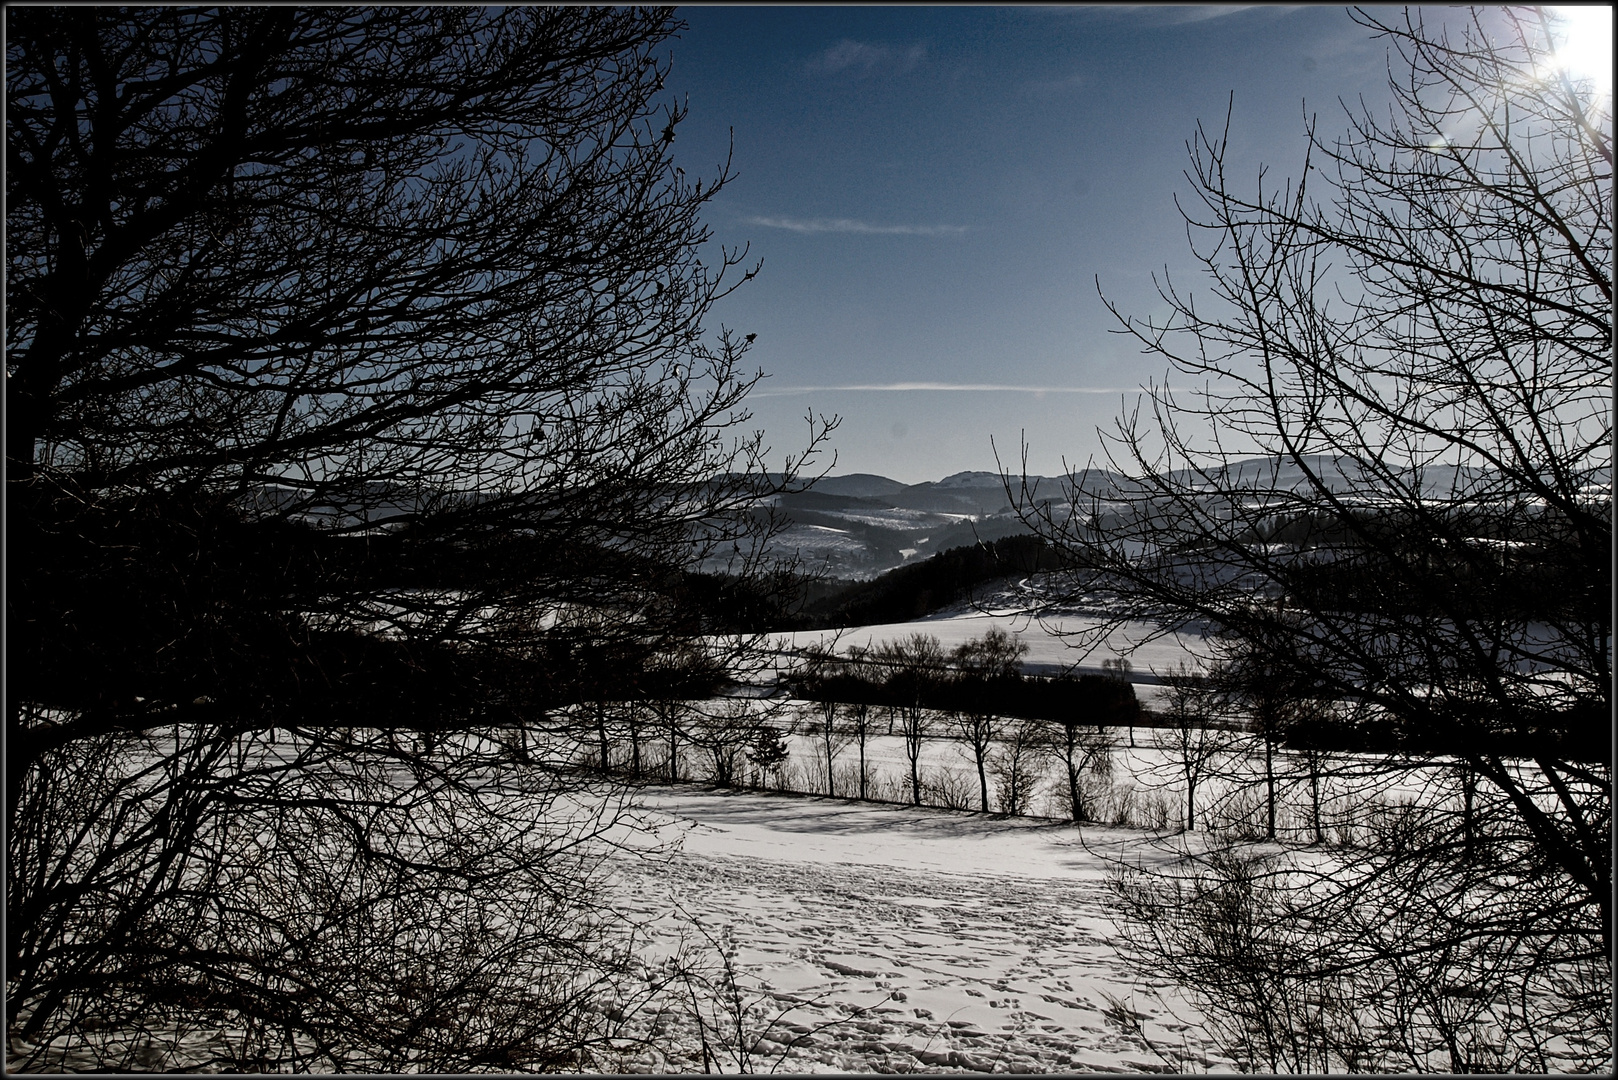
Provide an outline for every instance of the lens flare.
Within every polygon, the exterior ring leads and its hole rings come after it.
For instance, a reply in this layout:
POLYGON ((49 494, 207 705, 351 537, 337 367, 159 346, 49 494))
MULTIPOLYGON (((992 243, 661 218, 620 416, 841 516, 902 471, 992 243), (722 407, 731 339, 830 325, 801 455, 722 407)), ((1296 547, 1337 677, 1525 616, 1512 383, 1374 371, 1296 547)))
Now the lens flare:
POLYGON ((1575 79, 1592 81, 1599 96, 1610 95, 1612 87, 1612 59, 1613 10, 1607 5, 1552 6, 1545 9, 1550 17, 1552 37, 1555 48, 1549 65, 1553 71, 1564 72, 1575 79))

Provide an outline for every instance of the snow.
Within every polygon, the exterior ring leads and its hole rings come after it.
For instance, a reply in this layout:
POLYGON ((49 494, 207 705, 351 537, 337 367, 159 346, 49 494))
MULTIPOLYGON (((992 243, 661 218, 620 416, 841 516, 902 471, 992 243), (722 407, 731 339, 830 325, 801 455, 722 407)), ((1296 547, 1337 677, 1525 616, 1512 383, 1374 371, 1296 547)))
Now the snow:
POLYGON ((945 513, 921 510, 909 510, 901 508, 892 508, 881 511, 847 511, 825 512, 830 515, 856 523, 887 529, 907 530, 925 526, 938 519, 954 520, 969 519, 971 515, 945 513))
MULTIPOLYGON (((678 984, 624 1016, 612 1039, 624 1056, 598 1063, 631 1070, 784 1072, 1234 1070, 1235 1064, 1207 1043, 1197 1011, 1174 986, 1140 976, 1119 955, 1111 879, 1117 866, 1166 868, 1175 848, 1153 831, 788 794, 678 786, 639 786, 635 813, 623 818, 609 858, 606 900, 638 934, 636 955, 649 972, 672 961, 708 975, 694 1006, 706 1012, 705 1030, 688 1017, 678 984)), ((1163 732, 1141 729, 1138 747, 1114 746, 1114 776, 1175 806, 1179 798, 1163 732)), ((209 1059, 226 1033, 198 1027, 150 1064, 169 1069, 209 1059)), ((1294 754, 1279 754, 1285 831, 1297 832, 1305 799, 1294 754)), ((879 736, 867 748, 872 770, 892 777, 908 770, 898 738, 879 736)), ((922 768, 970 769, 959 742, 930 740, 922 768)), ((551 804, 559 821, 590 810, 583 791, 551 804)), ((814 742, 793 735, 792 758, 813 764, 814 742)), ((1441 765, 1425 783, 1411 775, 1412 794, 1436 795, 1441 765)), ((1367 782, 1384 790, 1407 780, 1368 770, 1367 782)), ((94 1068, 95 1059, 79 1053, 59 1063, 70 1068, 94 1068)), ((1215 817, 1218 784, 1208 785, 1206 811, 1215 817)), ((576 753, 561 740, 540 756, 576 753)), ((838 757, 846 767, 856 756, 850 745, 838 757)), ((289 755, 292 748, 272 743, 268 752, 289 755)))
POLYGON ((701 857, 725 857, 827 866, 844 865, 899 871, 1046 880, 1098 883, 1107 873, 1100 860, 1085 849, 1103 835, 1115 842, 1144 837, 1135 830, 1088 828, 1056 824, 1046 820, 887 805, 793 794, 671 789, 642 792, 638 804, 684 828, 683 855, 701 857))
MULTIPOLYGON (((620 903, 656 929, 648 950, 673 955, 682 940, 681 908, 733 952, 735 983, 747 1004, 738 1045, 751 1052, 752 1070, 794 1072, 1163 1070, 1171 1062, 1224 1071, 1234 1067, 1197 1037, 1194 1012, 1172 987, 1139 979, 1120 959, 1112 943, 1107 856, 1148 851, 1138 831, 777 794, 667 789, 645 792, 641 803, 668 827, 685 830, 682 849, 664 863, 627 859, 619 870, 620 903), (1155 1050, 1127 1027, 1137 1022, 1155 1050)), ((666 1045, 663 1059, 644 1066, 672 1069, 682 1065, 679 1046, 666 1045)))

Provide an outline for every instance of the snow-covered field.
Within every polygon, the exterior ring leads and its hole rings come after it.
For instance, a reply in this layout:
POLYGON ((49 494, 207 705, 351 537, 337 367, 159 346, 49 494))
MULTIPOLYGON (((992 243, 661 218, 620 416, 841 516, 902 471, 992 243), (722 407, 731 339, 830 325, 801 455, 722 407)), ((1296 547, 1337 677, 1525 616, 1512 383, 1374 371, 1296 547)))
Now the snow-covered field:
MULTIPOLYGON (((1064 813, 1065 772, 1049 753, 1037 754, 1031 819, 779 792, 727 790, 691 785, 639 787, 642 828, 609 856, 607 901, 636 932, 645 985, 660 988, 633 1008, 601 1008, 616 1027, 601 1067, 653 1072, 1232 1071, 1237 1067, 1204 1036, 1199 1014, 1177 988, 1130 969, 1118 946, 1110 877, 1118 865, 1160 867, 1173 857, 1165 836, 1183 823, 1185 788, 1170 732, 1146 727, 1109 732, 1108 767, 1085 777, 1090 814, 1116 824, 1076 826, 1052 820, 1064 813)), ((953 610, 914 622, 777 636, 781 668, 812 643, 832 644, 840 653, 926 632, 949 650, 998 626, 1027 642, 1026 670, 1098 672, 1104 659, 1129 658, 1138 697, 1152 708, 1160 691, 1155 675, 1208 655, 1200 633, 1160 636, 1146 623, 1103 628, 1101 617, 1072 611, 1039 624, 1003 605, 984 611, 953 610), (1084 655, 1063 634, 1090 635, 1084 655)), ((1334 844, 1386 799, 1428 801, 1455 798, 1461 776, 1445 761, 1401 772, 1367 757, 1360 771, 1346 755, 1317 783, 1305 756, 1284 749, 1275 755, 1280 839, 1306 844, 1315 832, 1334 844)), ((1198 786, 1198 824, 1252 837, 1263 785, 1252 743, 1233 730, 1198 786)), ((736 707, 758 713, 785 735, 790 755, 781 771, 754 781, 824 792, 827 768, 813 704, 773 697, 719 702, 716 715, 736 707)), ((941 718, 918 763, 924 778, 977 806, 977 772, 970 752, 941 718)), ((901 801, 908 797, 909 762, 901 739, 880 726, 865 748, 872 795, 901 801)), ((587 765, 597 749, 590 731, 563 728, 528 747, 536 757, 587 765)), ((835 756, 838 794, 856 792, 858 748, 845 740, 835 756)), ((701 747, 687 738, 679 748, 681 778, 707 776, 701 747)), ((667 767, 654 728, 644 728, 641 761, 653 776, 667 767)), ((176 1068, 207 1057, 207 1046, 186 1044, 153 1064, 176 1068)), ((624 731, 615 729, 609 762, 627 767, 624 731)))
MULTIPOLYGON (((636 927, 642 987, 658 986, 629 1009, 604 1000, 598 1012, 616 1025, 594 1066, 632 1071, 679 1072, 1099 1071, 1234 1070, 1236 1064, 1207 1041, 1198 1013, 1177 987, 1132 971, 1118 947, 1110 878, 1117 866, 1166 868, 1177 845, 1156 831, 843 800, 800 794, 649 785, 634 790, 639 812, 621 817, 624 832, 608 855, 605 899, 615 928, 636 927)), ((1109 785, 1134 786, 1173 808, 1179 796, 1163 731, 1141 729, 1136 747, 1120 732, 1109 785)), ((130 1034, 154 1068, 195 1067, 240 1033, 199 1027, 168 1035, 130 1034)), ((1285 831, 1294 832, 1308 795, 1288 757, 1282 760, 1285 831)), ((867 747, 872 768, 890 774, 908 767, 897 738, 882 736, 867 747)), ((958 742, 930 743, 923 769, 969 769, 958 742)), ((54 1064, 91 1069, 103 1061, 88 1052, 69 1051, 54 1064)), ((812 764, 814 741, 800 734, 791 739, 792 757, 812 764)), ((561 736, 545 756, 574 757, 584 745, 561 736)), ((1421 780, 1381 774, 1381 791, 1421 780)), ((290 762, 290 746, 271 742, 265 752, 290 762)), ((553 813, 571 806, 571 793, 552 804, 553 813)))
MULTIPOLYGON (((822 1072, 1159 1070, 1174 1062, 1200 1069, 1229 1069, 1232 1064, 1202 1043, 1195 1013, 1170 985, 1138 978, 1117 956, 1107 881, 1113 859, 1167 858, 1139 831, 774 793, 728 791, 683 785, 641 787, 609 857, 605 903, 620 912, 611 925, 639 927, 638 959, 652 971, 668 959, 699 977, 700 993, 682 997, 682 983, 664 977, 657 995, 623 1017, 610 1042, 624 1049, 616 1060, 606 1048, 595 1065, 634 1071, 822 1072)), ((230 1024, 112 1033, 101 1050, 66 1039, 51 1066, 73 1070, 103 1067, 127 1049, 145 1069, 206 1068, 244 1034, 230 1024)), ((8 1057, 29 1052, 17 1043, 8 1057)))
MULTIPOLYGON (((1141 979, 1118 959, 1109 909, 1108 856, 1155 857, 1142 832, 777 794, 650 789, 641 801, 665 827, 684 831, 682 850, 664 862, 625 858, 617 870, 619 904, 652 927, 647 953, 671 956, 694 932, 680 912, 695 920, 716 956, 730 948, 739 1008, 713 1026, 741 1034, 712 1055, 718 1067, 796 1072, 1164 1070, 1171 1062, 1195 1069, 1229 1070, 1233 1065, 1199 1040, 1194 1012, 1172 987, 1141 979)), ((693 1031, 669 1036, 625 1065, 659 1071, 704 1067, 693 1031)))

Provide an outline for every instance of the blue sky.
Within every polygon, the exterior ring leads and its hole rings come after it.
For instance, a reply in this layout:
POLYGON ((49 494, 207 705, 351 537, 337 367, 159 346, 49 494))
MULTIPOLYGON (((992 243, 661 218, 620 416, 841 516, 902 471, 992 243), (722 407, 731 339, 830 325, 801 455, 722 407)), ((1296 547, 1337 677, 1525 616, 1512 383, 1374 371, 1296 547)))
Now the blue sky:
POLYGON ((1305 101, 1329 132, 1342 128, 1340 98, 1384 102, 1386 50, 1337 7, 712 7, 679 8, 689 27, 674 44, 670 90, 689 102, 690 116, 679 132, 676 157, 689 174, 712 176, 734 133, 733 181, 705 214, 718 244, 749 245, 763 272, 716 308, 712 322, 759 336, 749 359, 770 373, 749 404, 779 452, 802 445, 805 411, 841 414, 835 473, 876 472, 910 483, 995 465, 991 436, 1010 465, 1027 439, 1031 472, 1051 474, 1098 451, 1096 433, 1165 366, 1116 333, 1095 284, 1128 313, 1161 313, 1150 277, 1167 266, 1179 282, 1198 284, 1174 196, 1189 194, 1186 145, 1199 123, 1221 126, 1232 94, 1231 160, 1240 184, 1251 185, 1261 162, 1277 177, 1295 175, 1302 159, 1305 101), (875 389, 919 384, 959 389, 875 389))

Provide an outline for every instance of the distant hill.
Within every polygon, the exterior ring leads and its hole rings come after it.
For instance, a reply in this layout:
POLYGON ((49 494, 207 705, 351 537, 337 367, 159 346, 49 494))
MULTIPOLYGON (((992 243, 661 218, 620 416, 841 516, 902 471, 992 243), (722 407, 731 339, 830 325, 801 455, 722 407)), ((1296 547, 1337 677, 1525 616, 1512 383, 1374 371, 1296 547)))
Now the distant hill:
POLYGON ((817 481, 812 490, 824 494, 866 498, 887 499, 905 489, 907 485, 889 478, 876 475, 859 473, 842 476, 828 476, 817 481))
POLYGON ((897 506, 943 513, 989 515, 1011 512, 1011 501, 997 479, 993 486, 970 486, 964 485, 946 486, 942 484, 924 483, 910 486, 893 498, 897 506))
POLYGON ((901 622, 917 619, 948 606, 973 599, 982 584, 1012 576, 1059 568, 1059 561, 1044 541, 1028 533, 941 551, 925 559, 907 563, 869 581, 854 582, 829 593, 821 591, 792 619, 792 628, 806 629, 901 622))
MULTIPOLYGON (((808 570, 846 580, 868 580, 941 551, 994 541, 1028 531, 1016 514, 999 473, 984 471, 959 472, 936 482, 908 484, 870 473, 823 477, 807 491, 779 496, 773 503, 790 524, 772 543, 777 552, 795 552, 808 570)), ((1033 476, 1040 498, 1061 497, 1061 480, 1033 476)))
POLYGON ((980 471, 966 471, 950 475, 932 485, 937 488, 944 489, 973 488, 1004 488, 1000 473, 980 471))
POLYGON ((891 504, 888 500, 835 493, 817 486, 811 490, 780 495, 777 505, 790 510, 830 511, 843 510, 883 510, 891 504))
MULTIPOLYGON (((937 552, 1029 532, 1013 508, 1013 501, 1022 497, 1023 479, 1013 476, 1010 498, 1000 473, 967 470, 930 482, 907 484, 879 475, 862 473, 821 478, 809 491, 780 497, 776 506, 792 524, 773 542, 777 552, 796 552, 806 567, 840 579, 868 580, 937 552)), ((1309 485, 1308 472, 1320 477, 1331 490, 1343 493, 1364 488, 1370 480, 1354 461, 1318 455, 1298 463, 1276 457, 1257 457, 1230 462, 1209 476, 1211 489, 1300 491, 1309 485)), ((1081 501, 1098 500, 1102 505, 1102 523, 1107 522, 1107 502, 1141 494, 1141 489, 1113 472, 1097 469, 1079 476, 1081 501)), ((1441 497, 1457 487, 1465 488, 1485 478, 1481 474, 1450 465, 1427 469, 1419 479, 1424 494, 1441 497)), ((1025 483, 1037 503, 1049 503, 1059 519, 1074 481, 1067 477, 1029 476, 1025 483)), ((1610 471, 1600 471, 1592 490, 1606 492, 1610 471)), ((1179 479, 1199 482, 1197 475, 1181 470, 1179 479)))

